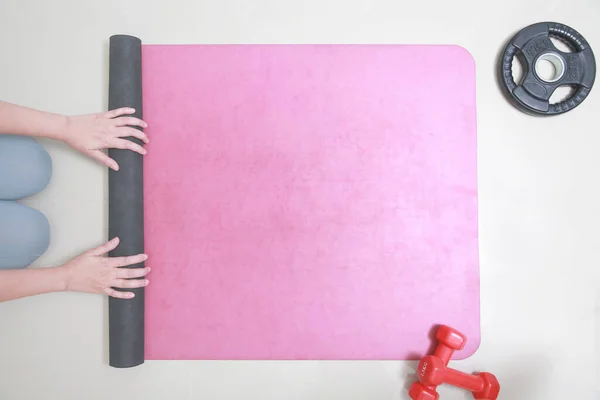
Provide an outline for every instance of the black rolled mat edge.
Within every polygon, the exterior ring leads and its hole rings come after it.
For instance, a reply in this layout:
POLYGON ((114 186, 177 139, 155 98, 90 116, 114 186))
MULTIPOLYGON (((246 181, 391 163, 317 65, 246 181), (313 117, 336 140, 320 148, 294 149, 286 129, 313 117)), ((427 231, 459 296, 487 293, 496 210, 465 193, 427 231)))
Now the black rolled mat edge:
MULTIPOLYGON (((143 156, 130 150, 110 149, 108 153, 119 165, 119 171, 109 170, 109 239, 119 237, 120 242, 116 249, 109 253, 110 257, 128 256, 144 253, 143 156)), ((144 363, 144 288, 126 289, 135 293, 134 299, 125 299, 109 298, 109 365, 118 368, 130 368, 144 363)), ((109 110, 125 107, 135 108, 135 117, 142 119, 142 44, 139 38, 127 35, 112 35, 109 44, 109 110)), ((128 268, 144 268, 144 263, 128 266, 128 268)), ((143 145, 142 141, 129 136, 127 139, 143 145)))

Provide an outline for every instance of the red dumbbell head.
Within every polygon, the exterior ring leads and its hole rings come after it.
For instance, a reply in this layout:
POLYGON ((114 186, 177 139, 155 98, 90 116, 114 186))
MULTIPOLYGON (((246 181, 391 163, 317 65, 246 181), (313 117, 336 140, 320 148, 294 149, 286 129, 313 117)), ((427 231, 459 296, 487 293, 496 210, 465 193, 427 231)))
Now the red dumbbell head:
POLYGON ((411 386, 409 393, 410 398, 414 400, 439 400, 439 395, 435 389, 425 386, 418 382, 414 382, 411 386))
POLYGON ((443 383, 444 374, 446 367, 443 362, 439 357, 433 356, 425 356, 420 362, 418 366, 417 372, 419 380, 423 385, 430 386, 437 386, 443 383))
POLYGON ((474 375, 481 377, 483 381, 484 385, 482 390, 477 392, 473 392, 473 396, 475 399, 496 400, 498 397, 500 389, 499 383, 497 379, 493 374, 483 372, 474 375))
POLYGON ((444 344, 454 350, 462 350, 464 347, 467 340, 466 336, 454 329, 448 326, 443 325, 438 328, 436 335, 436 339, 440 342, 444 344))

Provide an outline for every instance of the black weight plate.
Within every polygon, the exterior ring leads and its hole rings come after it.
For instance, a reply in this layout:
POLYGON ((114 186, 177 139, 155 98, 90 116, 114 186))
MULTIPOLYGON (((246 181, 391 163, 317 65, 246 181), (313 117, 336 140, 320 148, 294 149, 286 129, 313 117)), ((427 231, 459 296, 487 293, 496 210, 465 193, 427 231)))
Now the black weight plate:
POLYGON ((541 22, 525 27, 509 40, 505 47, 500 60, 500 80, 502 88, 508 97, 515 106, 526 113, 545 116, 561 114, 573 109, 583 102, 588 95, 594 83, 596 71, 595 59, 591 48, 583 36, 572 28, 563 24, 552 22, 541 22), (555 90, 561 85, 570 85, 575 89, 571 96, 560 103, 550 104, 550 98, 555 90), (554 66, 556 76, 552 79, 545 79, 539 76, 535 67, 539 60, 549 60, 554 66), (512 64, 514 56, 518 58, 523 66, 523 77, 519 85, 514 81, 512 73, 512 64), (565 42, 574 51, 570 53, 559 50, 549 38, 555 37, 565 42))

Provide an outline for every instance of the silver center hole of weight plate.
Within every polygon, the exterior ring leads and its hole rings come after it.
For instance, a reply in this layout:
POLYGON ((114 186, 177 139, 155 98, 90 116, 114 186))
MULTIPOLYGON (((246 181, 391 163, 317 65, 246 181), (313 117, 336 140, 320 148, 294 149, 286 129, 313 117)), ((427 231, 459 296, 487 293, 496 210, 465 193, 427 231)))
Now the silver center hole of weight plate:
POLYGON ((563 59, 559 54, 555 53, 543 53, 537 60, 535 64, 535 71, 538 77, 542 80, 546 82, 551 83, 555 82, 562 78, 565 72, 565 63, 563 59))

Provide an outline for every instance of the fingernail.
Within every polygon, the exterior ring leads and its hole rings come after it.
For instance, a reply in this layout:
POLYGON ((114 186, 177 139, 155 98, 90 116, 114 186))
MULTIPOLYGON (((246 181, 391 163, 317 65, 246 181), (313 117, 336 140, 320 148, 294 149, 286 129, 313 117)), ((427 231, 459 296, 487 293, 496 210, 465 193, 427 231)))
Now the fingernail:
POLYGON ((147 286, 149 284, 149 280, 145 280, 145 285, 147 286))
POLYGON ((143 254, 144 261, 145 260, 149 259, 148 258, 148 255, 147 254, 143 254))
POLYGON ((134 293, 130 293, 126 296, 129 298, 131 298, 135 297, 135 294, 134 293))
POLYGON ((148 273, 152 270, 150 269, 152 268, 148 267, 146 269, 148 273))
POLYGON ((112 167, 114 171, 118 171, 119 170, 119 166, 117 165, 113 165, 113 167, 112 167))

